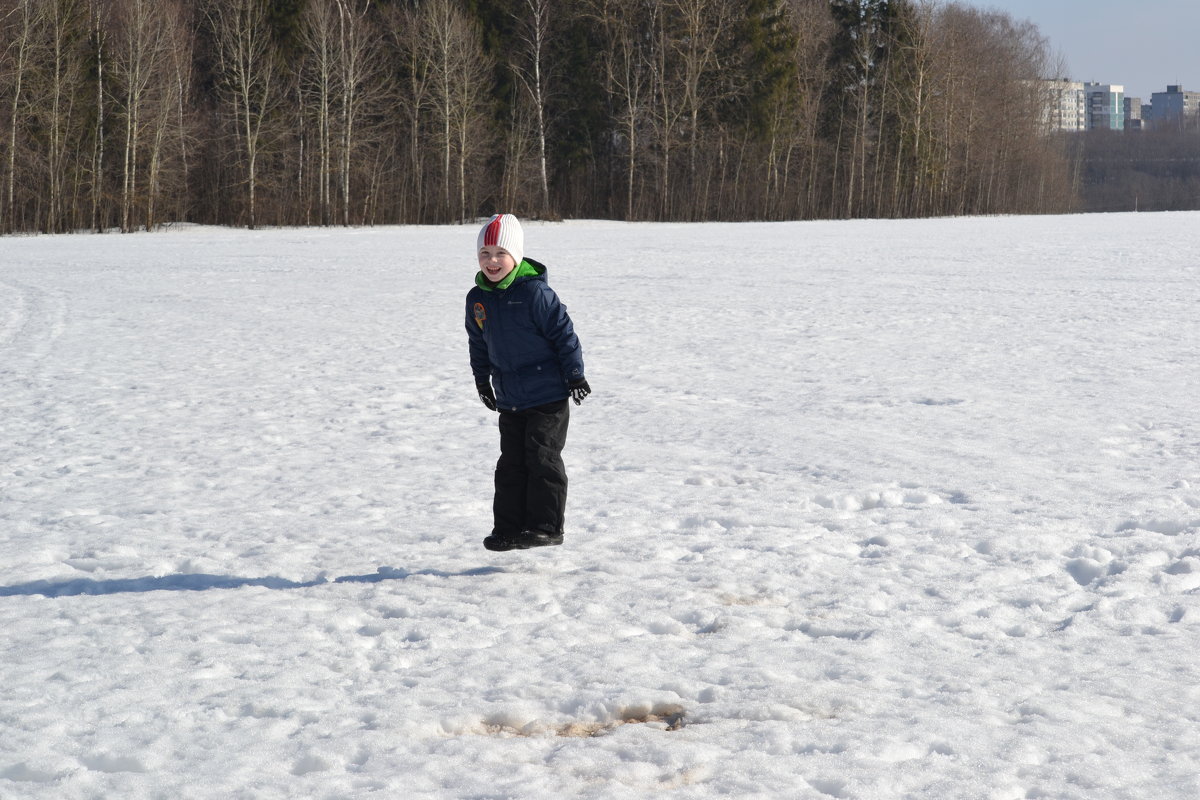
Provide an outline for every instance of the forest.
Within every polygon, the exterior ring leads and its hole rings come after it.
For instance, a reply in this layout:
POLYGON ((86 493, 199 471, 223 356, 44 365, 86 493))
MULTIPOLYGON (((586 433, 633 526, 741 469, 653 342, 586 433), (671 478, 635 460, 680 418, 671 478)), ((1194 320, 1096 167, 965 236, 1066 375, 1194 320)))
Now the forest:
POLYGON ((1073 210, 1085 212, 1154 211, 1200 210, 1200 119, 1179 119, 1135 134, 1116 131, 1093 131, 1069 138, 1067 143, 1078 192, 1073 210))
POLYGON ((926 0, 105 0, 0 0, 0 232, 130 231, 178 221, 242 226, 446 223, 503 210, 538 218, 604 218, 653 221, 762 220, 1064 212, 1076 209, 1081 174, 1078 152, 1045 130, 1039 79, 1056 74, 1047 43, 1033 24, 957 3, 926 0))

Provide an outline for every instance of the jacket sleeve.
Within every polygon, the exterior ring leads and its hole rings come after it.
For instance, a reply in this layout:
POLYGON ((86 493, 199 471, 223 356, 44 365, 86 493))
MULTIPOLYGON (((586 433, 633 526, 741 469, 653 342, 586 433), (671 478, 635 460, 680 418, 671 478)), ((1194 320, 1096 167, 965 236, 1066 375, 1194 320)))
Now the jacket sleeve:
POLYGON ((563 376, 567 383, 584 378, 584 367, 581 347, 566 308, 552 289, 546 285, 535 298, 533 319, 539 331, 550 343, 558 360, 563 376))
POLYGON ((477 384, 489 382, 491 369, 488 353, 488 348, 481 329, 474 317, 473 303, 469 294, 466 303, 466 329, 468 337, 470 363, 475 383, 477 384))

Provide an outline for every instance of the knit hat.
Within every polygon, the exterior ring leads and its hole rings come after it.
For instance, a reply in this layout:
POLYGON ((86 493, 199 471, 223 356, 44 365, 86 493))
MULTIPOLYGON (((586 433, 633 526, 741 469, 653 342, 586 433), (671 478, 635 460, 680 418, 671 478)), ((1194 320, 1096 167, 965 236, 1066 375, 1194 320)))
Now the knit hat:
POLYGON ((518 266, 523 261, 524 247, 524 240, 523 231, 518 219, 513 214, 497 214, 492 217, 479 232, 477 246, 477 252, 486 246, 497 246, 504 249, 511 255, 518 266))

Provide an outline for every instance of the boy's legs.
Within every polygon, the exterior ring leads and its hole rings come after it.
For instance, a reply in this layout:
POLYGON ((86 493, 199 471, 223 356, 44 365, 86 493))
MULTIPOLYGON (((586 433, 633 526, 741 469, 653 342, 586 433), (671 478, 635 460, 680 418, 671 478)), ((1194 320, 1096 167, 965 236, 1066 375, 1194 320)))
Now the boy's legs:
POLYGON ((522 412, 499 412, 499 424, 501 452, 495 470, 495 490, 493 506, 494 519, 493 536, 512 537, 524 530, 525 506, 525 489, 527 482, 527 473, 525 462, 526 418, 522 412))
POLYGON ((518 412, 501 412, 499 421, 501 450, 495 473, 494 522, 493 536, 511 536, 527 530, 554 535, 562 534, 565 512, 567 478, 561 452, 565 444, 569 419, 568 401, 558 402, 518 412))
POLYGON ((561 454, 566 442, 569 419, 569 402, 565 400, 527 410, 525 438, 525 466, 527 474, 525 497, 525 516, 523 529, 553 535, 563 534, 568 480, 561 454))

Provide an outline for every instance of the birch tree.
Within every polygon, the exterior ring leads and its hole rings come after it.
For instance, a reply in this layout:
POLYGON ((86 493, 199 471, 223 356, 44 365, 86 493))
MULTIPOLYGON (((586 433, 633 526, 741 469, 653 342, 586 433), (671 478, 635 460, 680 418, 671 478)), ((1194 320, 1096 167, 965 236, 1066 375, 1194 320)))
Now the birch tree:
POLYGON ((187 149, 191 139, 186 110, 190 96, 194 39, 186 24, 183 8, 178 0, 158 0, 161 44, 155 51, 155 89, 147 113, 148 152, 146 162, 146 203, 143 224, 148 231, 159 223, 164 194, 177 200, 186 190, 187 168, 187 149))
POLYGON ((85 85, 85 53, 87 24, 84 8, 80 0, 56 0, 45 4, 43 62, 40 79, 33 89, 41 89, 36 101, 30 105, 31 116, 43 129, 42 151, 45 165, 44 179, 46 210, 42 229, 48 232, 60 232, 68 230, 79 223, 73 202, 78 196, 76 189, 80 174, 78 167, 82 122, 78 107, 85 85))
POLYGON ((653 116, 658 150, 659 166, 657 206, 659 220, 670 219, 675 206, 672 195, 672 157, 679 133, 680 122, 686 115, 686 106, 679 90, 679 65, 674 56, 674 43, 676 39, 676 21, 660 3, 653 3, 650 22, 653 35, 649 58, 654 112, 653 116))
POLYGON ((105 148, 107 111, 106 94, 106 69, 109 55, 106 48, 109 22, 107 13, 108 3, 103 0, 89 0, 89 26, 95 64, 95 89, 94 96, 95 129, 91 170, 92 177, 91 198, 92 205, 91 226, 96 232, 100 232, 106 227, 105 212, 106 177, 105 162, 105 148))
POLYGON ((122 231, 131 231, 138 225, 153 226, 157 194, 161 189, 162 159, 168 131, 174 125, 176 106, 175 96, 177 83, 172 60, 179 49, 186 46, 180 35, 179 6, 172 0, 120 0, 115 4, 111 56, 112 91, 122 137, 120 225, 122 231))
POLYGON ((395 56, 395 67, 398 77, 392 89, 392 104, 405 126, 403 144, 405 163, 397 187, 400 203, 399 213, 402 219, 425 222, 428 203, 426 195, 426 149, 422 144, 434 113, 432 92, 433 62, 425 40, 423 15, 415 9, 407 7, 394 7, 387 13, 386 24, 389 42, 393 45, 395 56))
POLYGON ((369 141, 366 121, 388 91, 388 82, 384 78, 386 66, 377 44, 379 40, 378 30, 370 11, 369 0, 335 0, 339 17, 339 62, 341 149, 341 174, 342 224, 351 225, 352 190, 355 168, 369 141))
POLYGON ((538 210, 543 214, 550 211, 550 204, 547 153, 547 110, 554 73, 549 62, 549 44, 551 39, 552 7, 551 0, 521 0, 517 16, 517 40, 519 45, 515 52, 512 67, 532 110, 536 148, 538 188, 539 192, 538 210))
POLYGON ((6 148, 4 163, 4 209, 2 231, 8 233, 21 229, 16 207, 17 159, 20 131, 27 118, 25 113, 27 86, 38 43, 35 38, 35 30, 40 17, 40 10, 33 0, 17 0, 3 21, 3 60, 0 75, 8 78, 4 87, 7 93, 6 148))
POLYGON ((338 74, 337 65, 338 36, 337 16, 333 3, 322 0, 315 0, 306 7, 300 38, 305 57, 300 65, 299 94, 302 112, 315 129, 315 171, 317 219, 319 225, 329 225, 332 221, 332 207, 331 184, 334 156, 333 116, 338 74))
POLYGON ((209 13, 216 41, 216 52, 220 77, 219 91, 229 120, 233 127, 244 173, 247 227, 254 229, 258 222, 257 192, 259 181, 259 160, 268 143, 268 124, 285 97, 284 83, 262 0, 218 0, 209 13))
POLYGON ((673 93, 677 90, 681 96, 682 112, 687 124, 688 148, 688 169, 687 196, 693 199, 691 218, 697 218, 694 201, 698 194, 697 170, 702 123, 702 110, 713 108, 720 98, 716 89, 721 83, 713 79, 712 73, 719 68, 718 53, 725 39, 733 29, 740 6, 732 0, 668 0, 666 11, 675 18, 678 28, 669 45, 680 65, 677 72, 678 88, 663 89, 673 93))
POLYGON ((648 124, 647 117, 651 91, 649 45, 646 35, 651 19, 650 8, 645 0, 592 0, 591 14, 601 29, 603 85, 613 109, 616 134, 624 162, 624 219, 631 220, 638 216, 635 203, 635 188, 637 184, 637 165, 642 146, 641 134, 648 124))
POLYGON ((420 25, 426 45, 424 55, 429 65, 430 89, 438 128, 437 137, 441 156, 442 216, 443 220, 464 219, 467 213, 467 167, 484 149, 488 141, 486 104, 491 63, 483 54, 480 28, 464 14, 453 0, 430 0, 421 8, 420 25))

